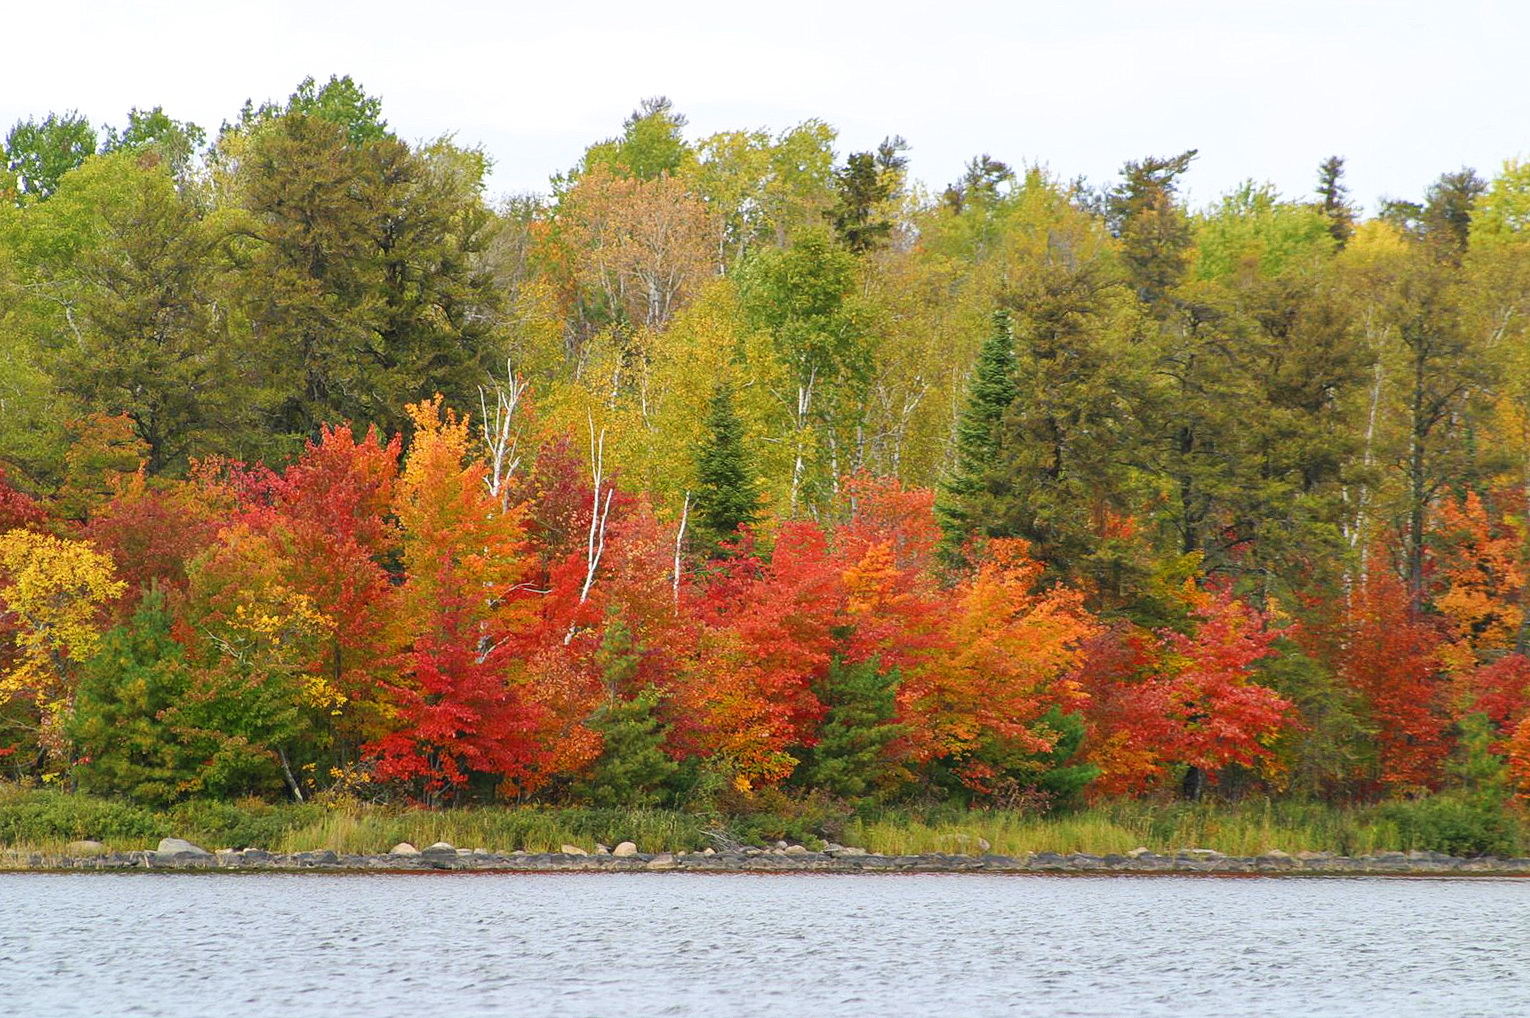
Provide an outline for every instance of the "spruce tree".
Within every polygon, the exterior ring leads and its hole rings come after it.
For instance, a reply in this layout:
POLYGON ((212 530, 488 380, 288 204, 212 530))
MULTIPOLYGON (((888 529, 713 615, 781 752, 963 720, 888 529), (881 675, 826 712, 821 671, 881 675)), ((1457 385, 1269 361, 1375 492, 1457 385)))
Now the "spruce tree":
POLYGON ((992 330, 980 351, 969 388, 966 404, 958 420, 954 465, 941 484, 935 510, 949 541, 958 545, 977 530, 982 516, 981 507, 988 488, 988 477, 997 460, 1001 442, 1001 424, 1017 396, 1015 378, 1016 358, 1014 353, 1011 324, 1008 312, 1001 310, 994 313, 992 330))
POLYGON ((732 387, 725 381, 715 387, 708 410, 705 434, 696 452, 697 483, 693 521, 695 531, 704 548, 710 551, 733 536, 740 526, 756 523, 760 510, 758 483, 744 443, 744 424, 734 408, 732 387))

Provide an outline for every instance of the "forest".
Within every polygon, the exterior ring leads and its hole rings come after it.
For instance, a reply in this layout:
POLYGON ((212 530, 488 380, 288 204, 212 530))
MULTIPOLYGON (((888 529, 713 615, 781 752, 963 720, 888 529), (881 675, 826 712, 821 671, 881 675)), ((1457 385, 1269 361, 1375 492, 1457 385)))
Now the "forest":
POLYGON ((960 179, 933 190, 909 178, 904 139, 842 155, 826 121, 693 137, 669 100, 650 99, 539 194, 491 200, 484 183, 491 155, 453 139, 401 140, 361 84, 339 76, 240 112, 213 134, 160 110, 131 110, 120 130, 57 111, 13 126, 0 168, 0 769, 6 778, 160 806, 205 799, 740 809, 757 800, 934 803, 1042 812, 1109 800, 1260 796, 1339 805, 1467 795, 1513 814, 1530 788, 1530 163, 1445 171, 1421 196, 1386 199, 1369 215, 1348 195, 1340 156, 1314 166, 1313 192, 1291 198, 1253 180, 1200 209, 1180 195, 1195 151, 1126 160, 1117 180, 1097 185, 976 155, 960 179))

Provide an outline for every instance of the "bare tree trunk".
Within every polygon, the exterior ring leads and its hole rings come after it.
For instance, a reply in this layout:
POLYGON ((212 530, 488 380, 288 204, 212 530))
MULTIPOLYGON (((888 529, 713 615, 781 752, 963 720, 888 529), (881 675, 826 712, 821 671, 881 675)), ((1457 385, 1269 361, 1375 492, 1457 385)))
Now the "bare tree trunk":
POLYGON ((291 769, 285 749, 277 745, 277 754, 288 786, 297 801, 301 803, 305 801, 304 797, 291 769))
MULTIPOLYGON (((607 521, 615 489, 614 484, 607 490, 602 504, 602 489, 604 485, 603 456, 604 428, 600 429, 598 438, 592 418, 587 418, 590 436, 593 484, 591 518, 587 541, 587 570, 578 601, 579 606, 585 604, 592 588, 604 549, 607 521)), ((571 643, 577 627, 572 623, 563 641, 565 646, 571 643)))
POLYGON ((675 605, 679 604, 680 586, 682 571, 682 562, 681 558, 683 542, 688 520, 688 512, 690 499, 689 492, 686 490, 682 510, 682 514, 677 532, 674 555, 673 578, 673 597, 675 605))
POLYGON ((518 435, 515 431, 515 413, 527 386, 527 382, 516 375, 511 364, 507 361, 507 389, 496 381, 493 386, 496 397, 496 408, 491 414, 487 407, 485 390, 479 386, 482 417, 480 423, 491 474, 484 479, 489 493, 499 503, 502 514, 509 509, 509 483, 520 463, 518 452, 518 435))

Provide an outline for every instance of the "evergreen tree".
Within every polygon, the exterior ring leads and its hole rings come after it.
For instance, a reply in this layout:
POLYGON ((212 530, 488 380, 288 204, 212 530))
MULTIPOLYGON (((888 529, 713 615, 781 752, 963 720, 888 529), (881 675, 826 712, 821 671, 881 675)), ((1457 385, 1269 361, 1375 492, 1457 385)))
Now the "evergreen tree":
POLYGON ((955 463, 941 485, 935 511, 950 543, 959 544, 978 529, 981 506, 988 488, 988 478, 1001 446, 1001 424, 1017 396, 1015 377, 1016 362, 1009 313, 1001 310, 993 315, 993 328, 980 351, 969 387, 966 405, 957 421, 955 463))
POLYGON ((837 194, 835 206, 824 213, 839 240, 853 253, 861 255, 889 237, 893 225, 891 221, 878 216, 879 208, 896 193, 907 160, 898 154, 907 146, 902 138, 889 138, 882 143, 877 153, 867 152, 854 153, 848 156, 845 167, 833 172, 837 194))
POLYGON ((137 801, 158 805, 172 802, 197 783, 198 763, 164 713, 184 699, 190 686, 184 650, 171 636, 172 617, 158 588, 147 591, 132 619, 107 634, 99 652, 87 662, 68 730, 80 753, 75 775, 82 790, 104 794, 124 794, 137 801))
POLYGON ((1354 210, 1347 198, 1348 188, 1343 184, 1344 158, 1332 155, 1319 166, 1319 182, 1316 191, 1320 198, 1319 208, 1329 221, 1329 231, 1335 242, 1337 250, 1343 250, 1354 230, 1354 210))
POLYGON ((668 732, 656 714, 662 695, 650 686, 628 695, 643 657, 630 629, 619 617, 611 615, 596 656, 606 691, 605 701, 587 725, 602 736, 603 748, 586 779, 573 785, 572 793, 600 808, 639 808, 659 805, 667 787, 679 772, 679 764, 662 750, 668 732))
POLYGON ((804 765, 798 772, 810 786, 844 798, 860 798, 890 792, 904 774, 899 764, 887 758, 887 745, 903 733, 904 727, 896 721, 896 692, 900 679, 896 669, 883 674, 876 660, 850 664, 837 659, 830 666, 822 698, 829 709, 816 746, 804 752, 804 765))
POLYGON ((744 442, 744 423, 735 410, 731 386, 725 381, 716 386, 710 402, 703 439, 696 453, 697 483, 694 528, 708 552, 733 536, 741 526, 755 523, 761 514, 758 480, 744 442))
POLYGON ((641 808, 661 805, 667 788, 679 771, 679 764, 663 751, 666 730, 655 713, 661 696, 650 687, 630 700, 620 700, 602 708, 588 726, 603 737, 603 748, 587 779, 575 785, 572 790, 574 795, 602 808, 641 808))
POLYGON ((1182 280, 1190 264, 1193 242, 1193 231, 1189 218, 1176 200, 1176 179, 1186 171, 1197 152, 1193 149, 1171 158, 1151 157, 1140 162, 1127 162, 1123 169, 1123 182, 1108 196, 1107 207, 1112 226, 1122 243, 1122 257, 1129 280, 1145 303, 1155 306, 1182 280))

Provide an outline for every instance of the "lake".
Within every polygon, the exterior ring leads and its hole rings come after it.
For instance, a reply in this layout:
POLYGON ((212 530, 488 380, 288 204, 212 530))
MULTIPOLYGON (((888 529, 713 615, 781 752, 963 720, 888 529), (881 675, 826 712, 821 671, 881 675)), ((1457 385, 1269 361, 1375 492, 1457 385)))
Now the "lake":
POLYGON ((477 1015, 749 1015, 1350 1016, 1530 1015, 1530 881, 1480 879, 1101 877, 950 875, 443 874, 335 875, 147 873, 64 874, 0 874, 0 1014, 25 1016, 274 1016, 300 1018, 477 1015))

